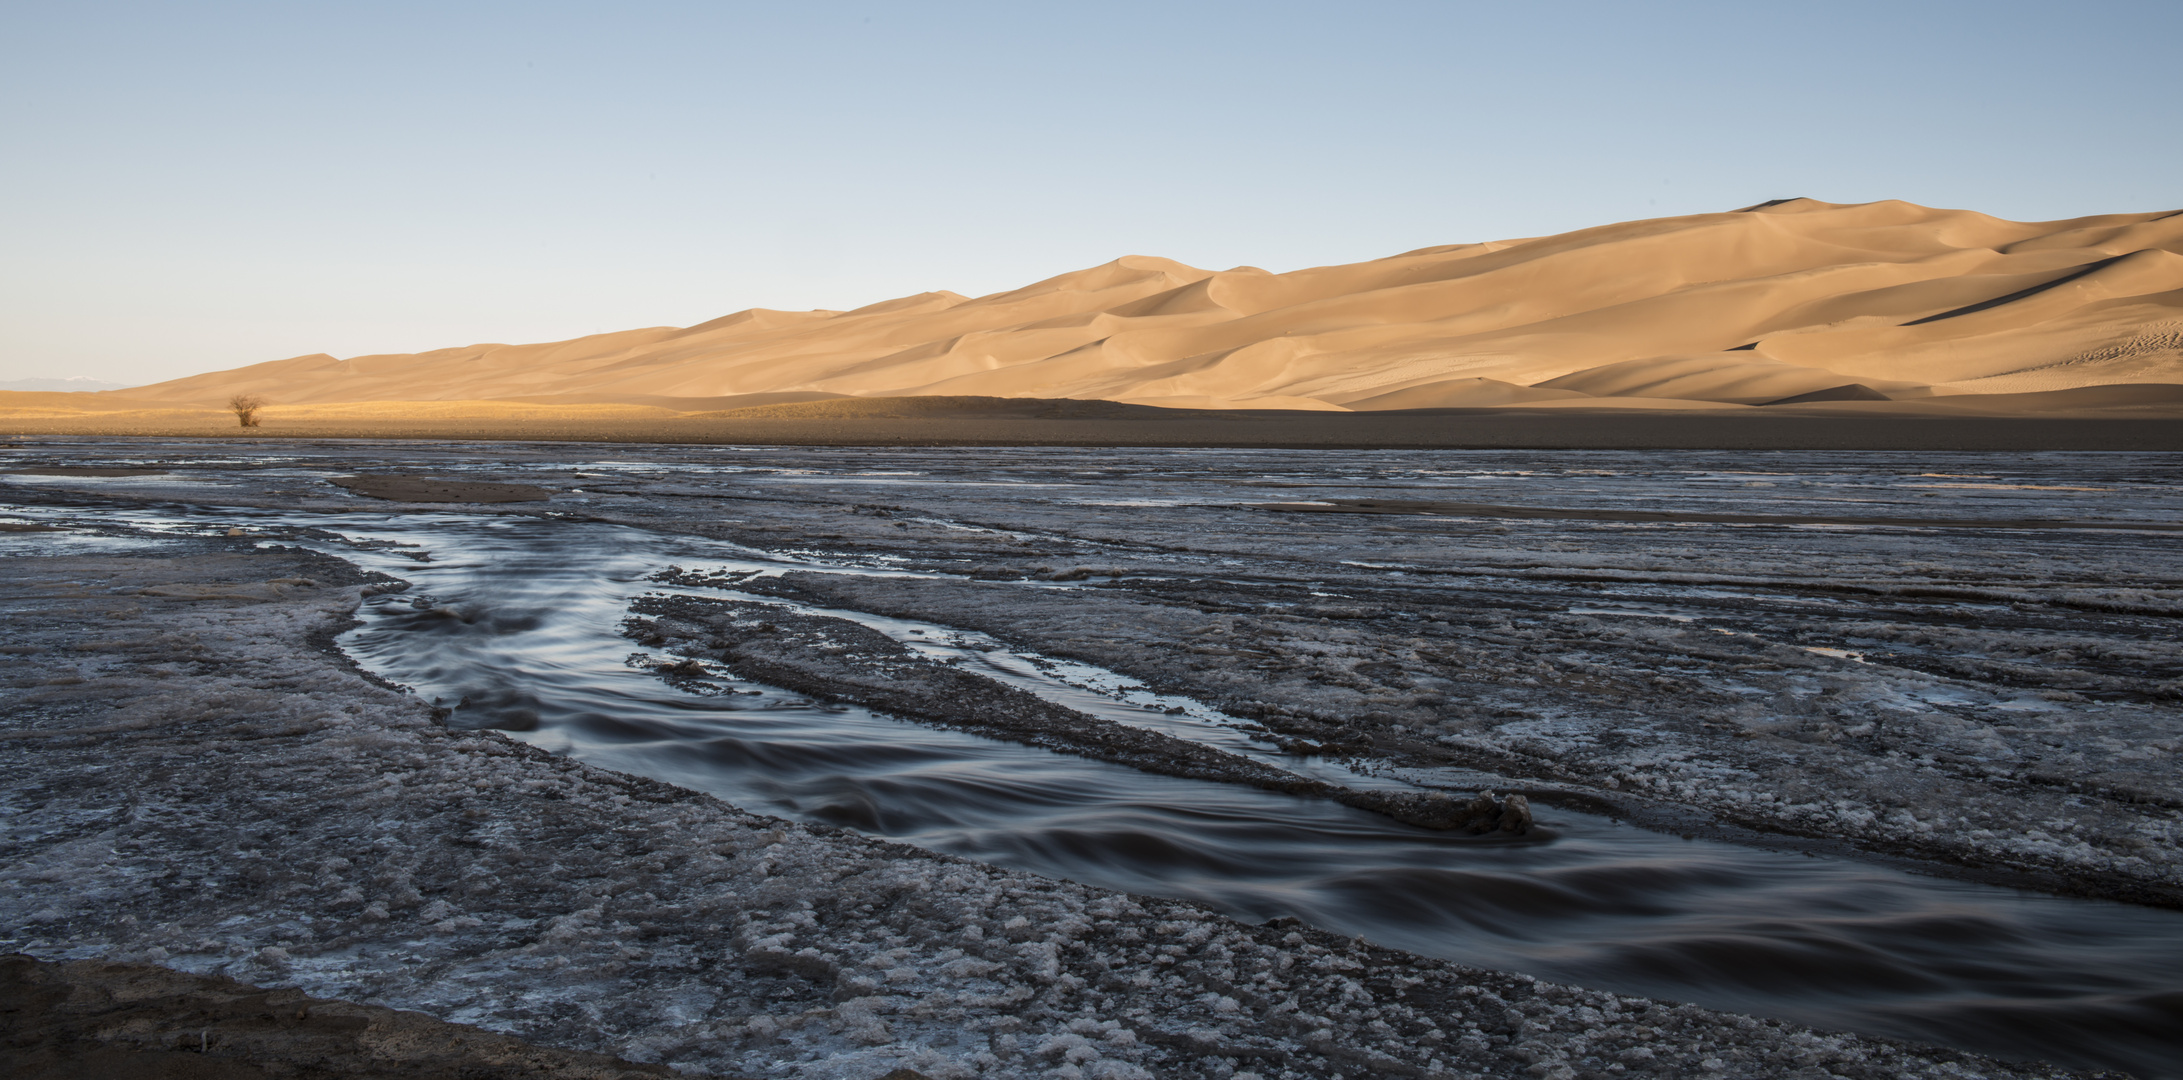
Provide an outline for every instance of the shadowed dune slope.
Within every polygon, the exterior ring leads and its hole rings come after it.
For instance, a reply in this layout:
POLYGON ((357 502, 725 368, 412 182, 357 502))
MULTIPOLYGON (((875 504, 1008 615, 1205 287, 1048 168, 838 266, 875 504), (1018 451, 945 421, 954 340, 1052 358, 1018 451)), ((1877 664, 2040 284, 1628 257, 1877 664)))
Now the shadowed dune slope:
POLYGON ((1433 247, 1377 260, 1276 274, 1250 267, 1214 272, 1138 255, 976 299, 935 291, 841 312, 748 310, 688 328, 650 328, 535 345, 478 345, 410 355, 296 357, 83 399, 213 406, 242 391, 285 406, 420 400, 646 407, 697 413, 848 398, 906 397, 1092 399, 1191 409, 1772 408, 1995 395, 1994 407, 2041 411, 2076 388, 2183 385, 2183 212, 2123 214, 2030 224, 1894 201, 1847 205, 1792 198, 1737 211, 1628 222, 1533 239, 1433 247))

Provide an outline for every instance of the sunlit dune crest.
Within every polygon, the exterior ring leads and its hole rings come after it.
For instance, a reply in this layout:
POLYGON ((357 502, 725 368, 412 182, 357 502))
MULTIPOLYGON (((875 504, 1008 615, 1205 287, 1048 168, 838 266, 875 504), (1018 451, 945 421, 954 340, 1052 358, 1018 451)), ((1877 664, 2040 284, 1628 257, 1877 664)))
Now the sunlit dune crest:
POLYGON ((1376 260, 1273 274, 1250 266, 1216 272, 1137 255, 981 298, 934 291, 843 311, 743 311, 687 328, 647 328, 543 344, 466 346, 410 355, 304 356, 176 380, 106 396, 146 404, 217 406, 236 393, 255 393, 281 407, 403 401, 618 406, 683 413, 794 405, 837 398, 903 397, 1092 399, 1171 408, 1328 410, 1646 408, 1819 410, 1876 413, 1945 408, 2008 414, 2176 406, 2183 398, 2183 212, 2120 214, 2030 224, 1894 201, 1847 205, 1792 198, 1731 212, 1637 221, 1524 240, 1431 247, 1376 260))

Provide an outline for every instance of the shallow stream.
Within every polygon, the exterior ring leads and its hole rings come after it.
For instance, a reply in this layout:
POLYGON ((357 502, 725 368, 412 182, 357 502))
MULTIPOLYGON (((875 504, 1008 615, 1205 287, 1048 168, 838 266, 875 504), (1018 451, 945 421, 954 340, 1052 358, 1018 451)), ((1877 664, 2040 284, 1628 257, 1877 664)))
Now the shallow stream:
MULTIPOLYGON (((1417 829, 1330 802, 1166 776, 917 724, 730 678, 723 672, 701 693, 676 688, 650 671, 618 626, 658 570, 890 572, 591 522, 535 517, 178 509, 100 511, 105 521, 189 532, 321 530, 347 538, 315 546, 414 583, 411 591, 374 597, 342 644, 366 668, 453 708, 450 724, 491 729, 607 767, 702 790, 748 808, 1109 888, 1192 898, 1250 921, 1285 916, 1409 951, 1561 981, 1840 1028, 2172 1079, 2183 1070, 2183 912, 2058 897, 1908 872, 1887 864, 1678 837, 1556 807, 1538 806, 1543 838, 1486 841, 1417 829)), ((1197 702, 1158 696, 1113 673, 1021 653, 955 628, 847 611, 803 609, 865 623, 925 653, 1118 722, 1151 726, 1340 784, 1401 784, 1328 760, 1284 756, 1241 723, 1197 702)), ((1635 585, 1598 598, 1602 612, 1684 619, 1672 590, 1656 596, 1635 585)), ((8 535, 22 548, 103 550, 140 542, 73 532, 8 535)), ((1489 776, 1405 772, 1406 778, 1462 792, 1496 782, 1489 776)), ((2017 486, 2004 495, 2050 501, 2078 488, 2017 486)))
MULTIPOLYGON (((367 543, 328 549, 415 583, 411 592, 374 597, 342 644, 369 669, 454 708, 451 725, 498 729, 557 752, 714 794, 746 807, 1103 887, 1196 899, 1249 921, 1283 916, 1414 952, 1561 981, 1866 1032, 2171 1078, 2183 1074, 2183 912, 2066 898, 1916 874, 1860 860, 1788 853, 1651 832, 1587 813, 1540 807, 1549 840, 1483 841, 1422 830, 1326 801, 1171 777, 904 721, 720 676, 707 694, 677 689, 650 672, 617 626, 663 566, 769 573, 816 568, 728 545, 605 525, 517 517, 285 517, 367 543)), ((857 620, 1080 710, 1205 741, 1340 783, 1382 783, 1330 761, 1284 757, 1205 705, 1153 695, 1108 672, 1009 653, 989 640, 934 625, 840 611, 814 611, 857 620)))

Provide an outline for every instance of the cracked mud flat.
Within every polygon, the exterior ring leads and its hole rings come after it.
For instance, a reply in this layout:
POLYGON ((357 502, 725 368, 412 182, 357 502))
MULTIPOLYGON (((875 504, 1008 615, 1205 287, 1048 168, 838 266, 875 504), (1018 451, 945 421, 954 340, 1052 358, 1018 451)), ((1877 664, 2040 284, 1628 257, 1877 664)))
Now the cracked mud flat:
MULTIPOLYGON (((617 448, 571 467, 558 449, 533 456, 325 448, 320 459, 189 461, 171 448, 75 446, 45 460, 173 464, 166 477, 16 480, 17 502, 190 503, 358 511, 319 475, 388 467, 556 489, 538 509, 722 538, 793 556, 942 577, 796 572, 743 590, 981 630, 1047 657, 1086 661, 1249 718, 1292 748, 1353 753, 1395 771, 1456 766, 1545 781, 1536 790, 1627 800, 1632 817, 1680 805, 1740 823, 1949 859, 1971 871, 2032 875, 2065 891, 2171 901, 2175 894, 2173 537, 1788 528, 1759 539, 1750 527, 1269 513, 1246 504, 1386 495, 1391 486, 1442 501, 1512 504, 1506 477, 1540 464, 1489 455, 1295 454, 1105 454, 1096 468, 1066 453, 776 451, 691 455, 617 448)), ((337 624, 354 587, 329 598, 283 578, 339 579, 319 566, 214 573, 222 558, 268 559, 240 538, 60 557, 112 561, 35 572, 54 581, 170 561, 123 592, 71 597, 71 613, 136 595, 119 624, 69 617, 55 635, 183 619, 204 648, 207 604, 242 609, 269 634, 243 633, 217 661, 155 646, 16 654, 48 678, 84 678, 86 656, 114 666, 79 698, 101 718, 67 740, 7 740, 60 787, 11 789, 17 852, 54 859, 7 898, 18 947, 51 955, 133 956, 406 1007, 571 1046, 724 1071, 866 1076, 907 1061, 931 1072, 1193 1075, 1429 1071, 1515 1075, 1645 1072, 1889 1075, 1938 1067, 2013 1076, 2012 1067, 1687 1008, 1646 1020, 1649 1002, 1480 973, 1287 927, 1243 927, 1187 904, 1106 893, 740 813, 710 800, 432 724, 421 703, 370 687, 330 656, 298 653, 304 625, 337 624), (111 806, 219 807, 240 800, 270 835, 135 826, 154 839, 128 874, 111 806), (213 866, 227 898, 143 882, 194 860, 213 866), (175 777, 116 765, 116 744, 144 740, 163 758, 175 777), (287 797, 226 789, 256 773, 291 778, 287 797), (529 779, 593 796, 512 800, 529 779), (396 751, 331 741, 333 728, 369 729, 396 751), (887 892, 904 873, 924 884, 925 909, 887 892), (251 658, 292 671, 235 681, 235 666, 251 658), (240 684, 256 692, 242 711, 216 697, 240 684)), ((1666 496, 1729 511, 1778 511, 1794 500, 1857 501, 1865 517, 1927 512, 1979 518, 2081 515, 2174 523, 2158 461, 2110 455, 1900 462, 1865 456, 1775 456, 1759 480, 1698 455, 1563 455, 1551 480, 1515 490, 1544 504, 1655 505, 1666 496)), ((70 683, 9 705, 10 725, 52 723, 70 683)), ((53 550, 48 534, 10 534, 10 550, 53 550)), ((64 534, 85 549, 138 543, 64 534)))

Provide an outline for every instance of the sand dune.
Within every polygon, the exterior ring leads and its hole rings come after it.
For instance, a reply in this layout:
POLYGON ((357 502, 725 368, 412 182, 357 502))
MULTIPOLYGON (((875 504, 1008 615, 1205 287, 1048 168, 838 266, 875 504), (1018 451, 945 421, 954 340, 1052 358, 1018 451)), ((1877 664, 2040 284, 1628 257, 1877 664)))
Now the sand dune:
POLYGON ((984 297, 934 291, 844 311, 743 311, 691 327, 641 329, 544 344, 470 346, 409 355, 302 356, 81 399, 209 407, 247 391, 287 407, 367 402, 524 402, 543 408, 616 406, 702 413, 834 398, 1077 398, 1195 409, 1388 410, 1430 408, 1918 408, 1969 395, 2000 396, 1979 411, 2159 406, 2162 396, 2051 397, 2081 387, 2183 386, 2183 212, 2124 214, 2029 224, 1893 201, 1848 205, 1793 198, 1733 212, 1627 222, 1542 238, 1426 248, 1374 261, 1273 274, 1250 266, 1215 272, 1138 255, 984 297))

